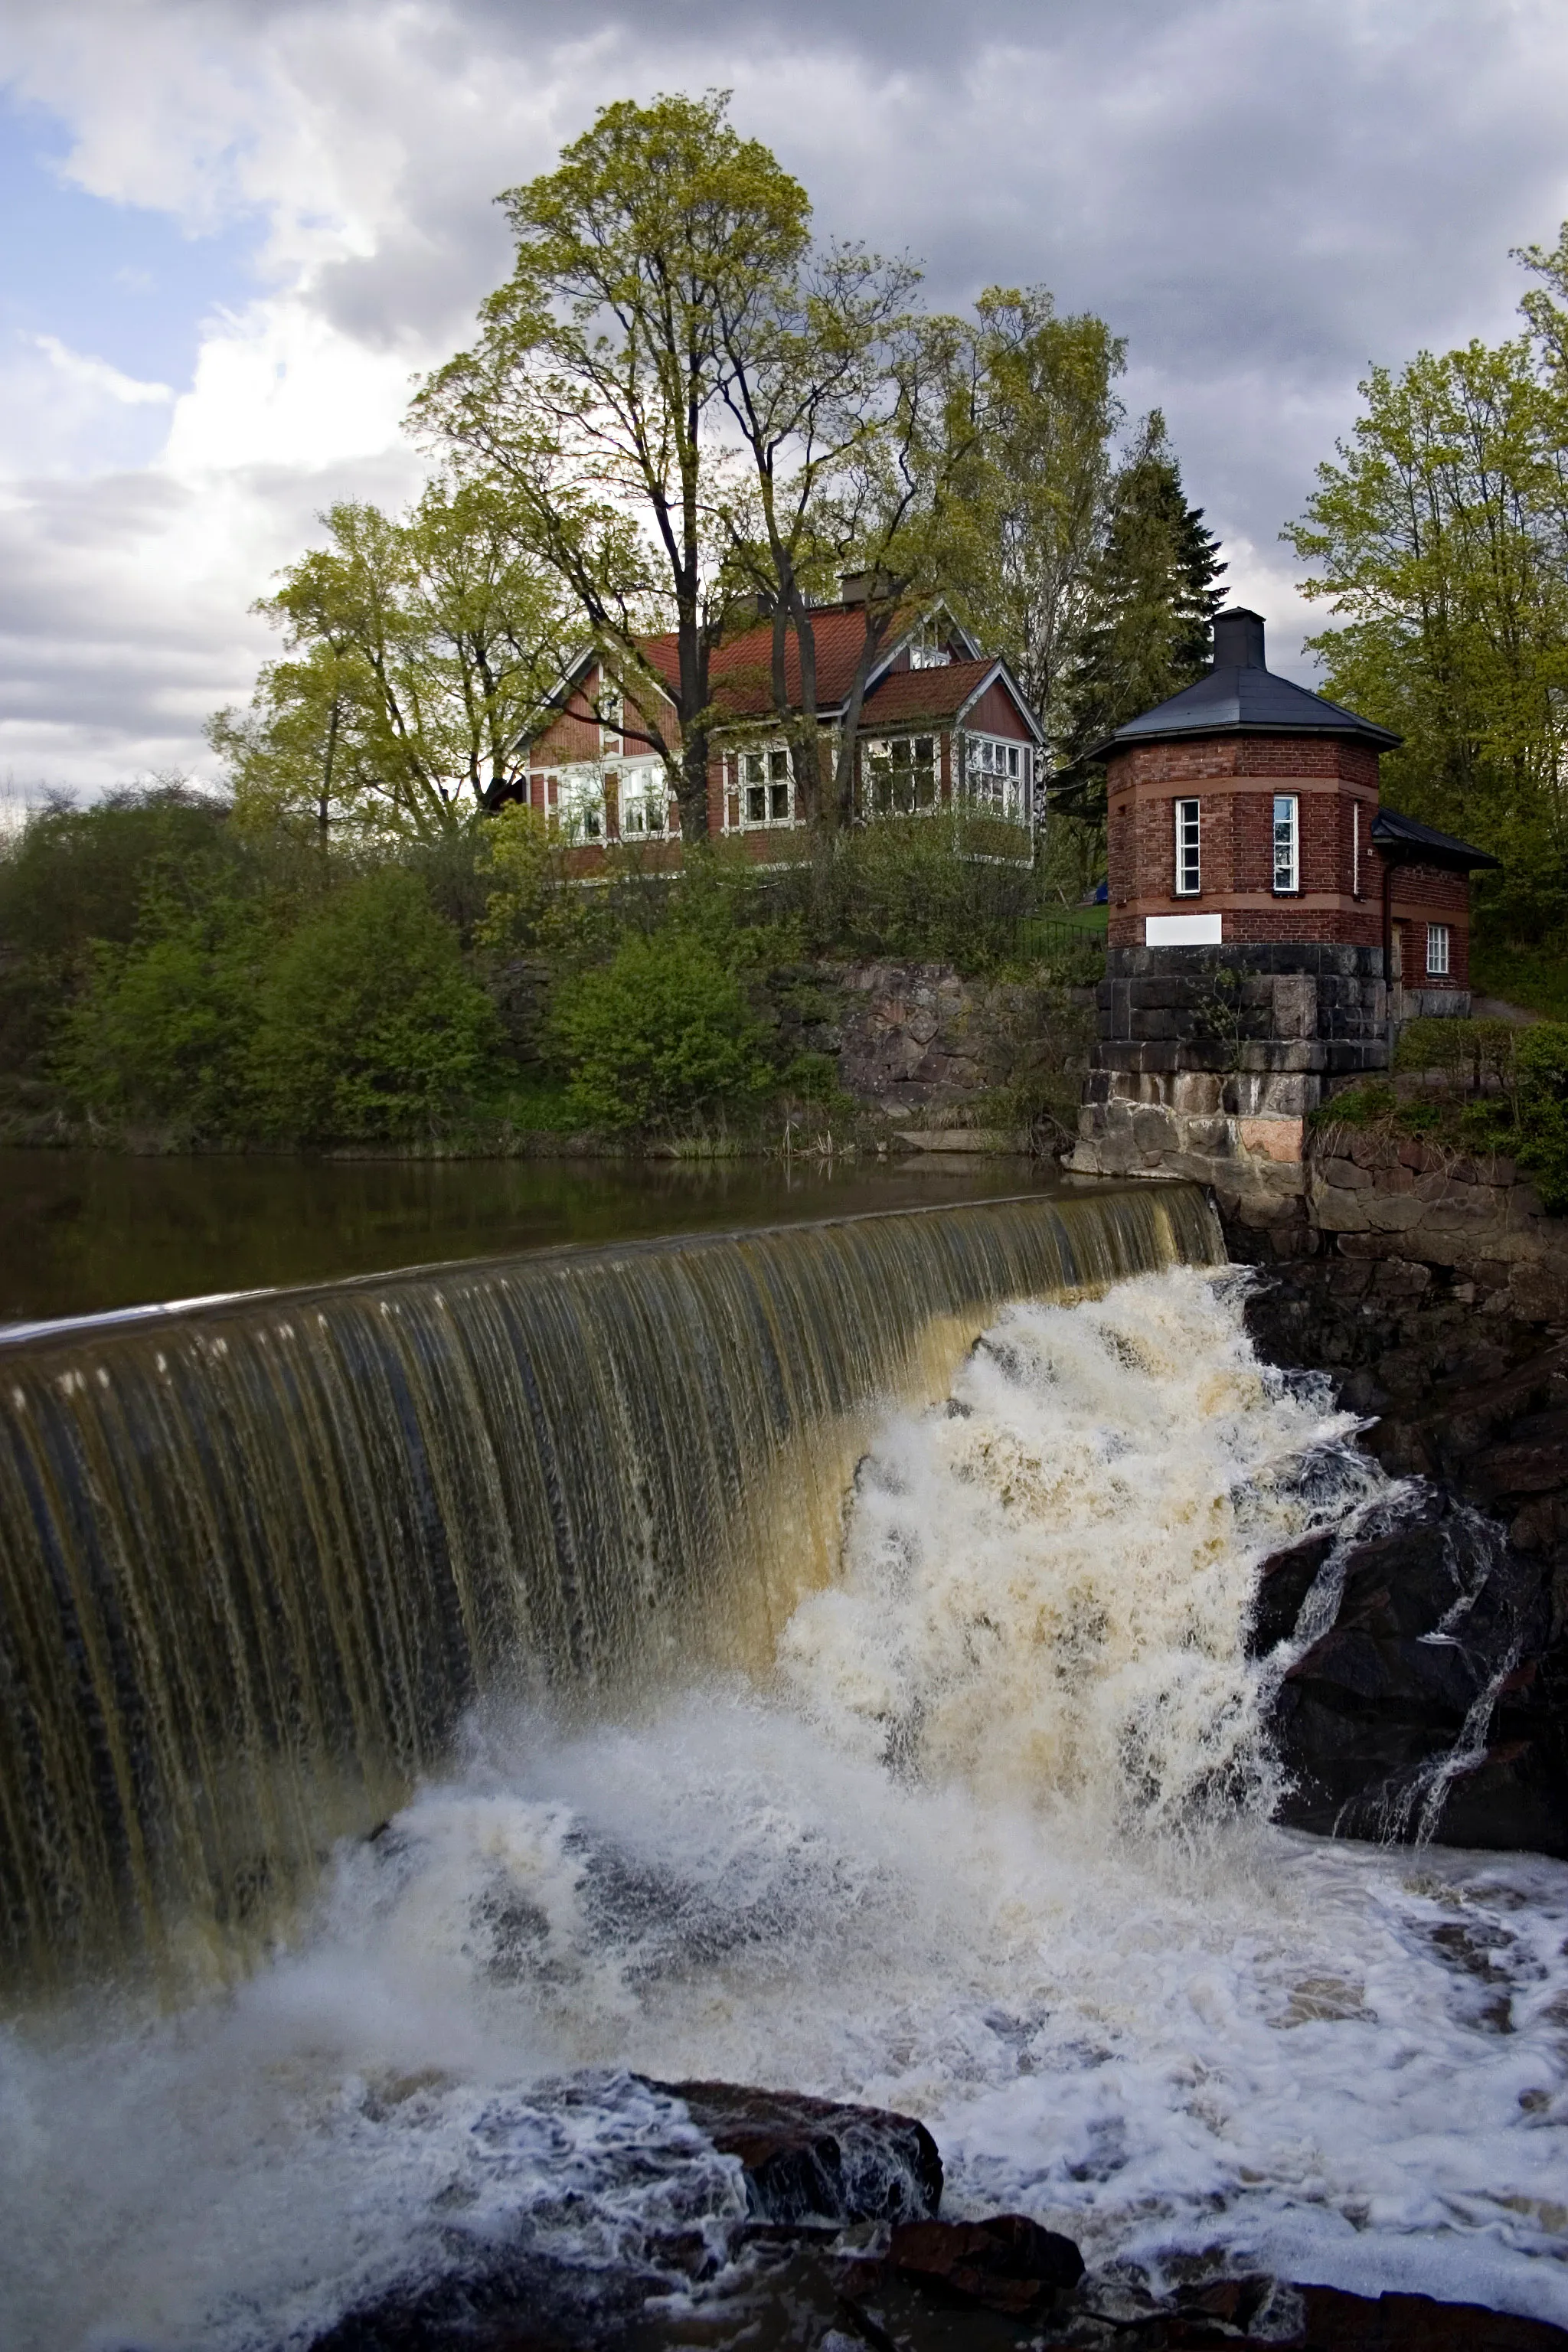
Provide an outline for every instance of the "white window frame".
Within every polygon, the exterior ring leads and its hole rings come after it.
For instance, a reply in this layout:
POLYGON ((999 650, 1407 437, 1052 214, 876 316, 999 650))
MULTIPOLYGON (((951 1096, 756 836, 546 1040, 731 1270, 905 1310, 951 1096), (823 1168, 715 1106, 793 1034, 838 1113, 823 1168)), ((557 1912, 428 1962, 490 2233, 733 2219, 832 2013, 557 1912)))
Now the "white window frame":
POLYGON ((1300 797, 1294 794, 1273 795, 1271 834, 1272 859, 1272 887, 1275 895, 1300 895, 1300 797))
POLYGON ((601 677, 595 701, 600 716, 600 749, 602 753, 617 754, 624 749, 625 725, 624 698, 619 686, 601 677))
POLYGON ((1429 922, 1426 926, 1426 971, 1428 976, 1448 978, 1451 971, 1451 928, 1448 924, 1429 922))
POLYGON ((910 643, 909 655, 910 669, 922 671, 950 666, 953 656, 933 615, 921 623, 910 643))
POLYGON ((868 819, 888 816, 927 815, 936 813, 942 805, 942 736, 937 730, 911 732, 865 740, 861 747, 860 782, 860 812, 868 819), (894 781, 901 776, 916 780, 925 774, 931 778, 930 798, 922 803, 911 784, 909 807, 893 806, 894 781), (876 805, 879 771, 888 777, 888 807, 880 808, 876 805), (921 745, 930 745, 930 761, 915 757, 921 745))
POLYGON ((1201 895, 1201 812, 1199 800, 1194 797, 1183 797, 1173 801, 1173 896, 1194 897, 1201 895))
POLYGON ((1032 745, 1018 739, 998 737, 965 730, 961 738, 963 794, 970 803, 1021 825, 1029 825, 1033 801, 1032 745))
POLYGON ((665 840, 671 835, 670 793, 667 772, 661 761, 650 761, 620 769, 618 779, 618 829, 622 840, 665 840))
POLYGON ((605 774, 601 767, 580 766, 562 769, 553 779, 547 781, 547 808, 560 835, 574 845, 603 846, 607 837, 605 774), (549 781, 557 786, 552 798, 550 793, 549 781))
POLYGON ((763 831, 786 829, 798 822, 792 752, 787 746, 775 742, 752 746, 730 755, 729 788, 736 793, 739 828, 742 831, 763 831), (759 791, 764 795, 763 814, 752 814, 750 796, 759 791), (784 811, 775 814, 780 788, 784 793, 784 811))

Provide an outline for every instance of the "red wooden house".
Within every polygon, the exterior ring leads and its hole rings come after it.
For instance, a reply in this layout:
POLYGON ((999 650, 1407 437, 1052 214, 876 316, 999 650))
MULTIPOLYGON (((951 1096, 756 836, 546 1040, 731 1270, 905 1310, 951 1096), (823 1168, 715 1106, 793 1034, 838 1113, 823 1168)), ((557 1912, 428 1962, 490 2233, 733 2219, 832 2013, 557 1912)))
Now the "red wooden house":
MULTIPOLYGON (((857 817, 925 814, 959 804, 985 811, 1019 827, 1023 855, 1033 833, 1043 733, 1004 660, 988 655, 940 602, 898 617, 869 667, 856 732, 855 801, 857 817)), ((603 674, 596 652, 587 648, 564 675, 555 698, 555 715, 531 743, 528 778, 529 801, 575 846, 577 870, 591 875, 615 843, 637 844, 655 865, 679 862, 679 815, 668 771, 628 698, 603 674)), ((773 621, 765 617, 713 653, 710 681, 719 720, 712 738, 708 782, 710 834, 738 840, 761 862, 785 857, 805 821, 772 690, 773 621)), ((830 774, 866 638, 865 598, 849 578, 842 602, 813 612, 824 772, 830 774)), ((654 672, 676 681, 677 642, 673 635, 646 640, 641 649, 654 672)), ((800 711, 799 646, 792 630, 786 641, 786 687, 793 716, 800 711)), ((673 751, 680 737, 672 706, 656 713, 658 730, 673 751)))

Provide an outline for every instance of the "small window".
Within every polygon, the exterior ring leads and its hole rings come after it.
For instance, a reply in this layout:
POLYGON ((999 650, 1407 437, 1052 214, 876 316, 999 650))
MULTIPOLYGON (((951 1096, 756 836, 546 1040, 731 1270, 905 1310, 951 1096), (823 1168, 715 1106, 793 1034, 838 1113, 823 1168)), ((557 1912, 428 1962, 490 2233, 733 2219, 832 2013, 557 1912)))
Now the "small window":
POLYGON ((1276 795, 1273 802, 1273 888, 1276 893, 1296 893, 1299 888, 1299 801, 1295 795, 1276 795))
POLYGON ((910 667, 918 671, 948 666, 952 660, 952 653, 942 635, 936 618, 932 616, 922 623, 910 646, 910 667))
POLYGON ((1192 896, 1199 894, 1201 885, 1199 800, 1194 799, 1178 799, 1174 803, 1174 851, 1175 895, 1192 896))
POLYGON ((742 824, 745 827, 791 824, 794 819, 793 781, 790 753, 783 747, 742 753, 738 761, 742 824))
POLYGON ((1426 929, 1426 969, 1428 975, 1447 977, 1450 970, 1450 927, 1445 924, 1427 924, 1426 929))
POLYGON ((621 690, 612 682, 602 679, 596 699, 599 713, 602 750, 618 750, 621 746, 624 726, 624 707, 621 690))
POLYGON ((937 739, 930 735, 894 738, 865 744, 863 758, 862 803, 866 814, 872 815, 920 814, 935 807, 939 797, 939 757, 937 739))

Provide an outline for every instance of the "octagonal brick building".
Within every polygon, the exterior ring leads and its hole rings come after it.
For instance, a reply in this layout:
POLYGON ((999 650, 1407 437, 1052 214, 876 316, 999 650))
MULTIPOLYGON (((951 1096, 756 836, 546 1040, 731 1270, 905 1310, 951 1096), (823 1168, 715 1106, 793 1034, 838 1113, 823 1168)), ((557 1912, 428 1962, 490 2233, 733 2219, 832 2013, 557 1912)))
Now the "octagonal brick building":
POLYGON ((1198 682, 1124 726, 1095 752, 1107 768, 1109 954, 1100 1005, 1100 1034, 1073 1164, 1087 1172, 1197 1174, 1224 1184, 1223 1162, 1300 1163, 1303 1119, 1336 1081, 1386 1067, 1395 1025, 1415 1013, 1468 1013, 1469 871, 1498 862, 1467 844, 1379 807, 1379 760, 1400 738, 1268 669, 1262 617, 1237 607, 1215 619, 1213 667, 1198 682))

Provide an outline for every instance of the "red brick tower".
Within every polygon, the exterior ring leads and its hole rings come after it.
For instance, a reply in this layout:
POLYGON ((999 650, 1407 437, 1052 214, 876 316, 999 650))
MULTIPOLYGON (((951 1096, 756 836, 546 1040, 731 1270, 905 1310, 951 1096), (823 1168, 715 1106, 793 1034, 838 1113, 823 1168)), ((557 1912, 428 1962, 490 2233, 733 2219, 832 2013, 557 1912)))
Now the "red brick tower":
POLYGON ((1379 809, 1378 757, 1401 739, 1267 669, 1262 617, 1238 607, 1215 619, 1214 667, 1193 686, 1125 726, 1096 752, 1107 768, 1109 950, 1097 1051, 1074 1165, 1103 1173, 1193 1173, 1231 1190, 1263 1160, 1300 1188, 1302 1118, 1338 1078, 1387 1067, 1392 1024, 1417 1012, 1468 1013, 1468 869, 1497 862, 1458 840, 1379 809))

